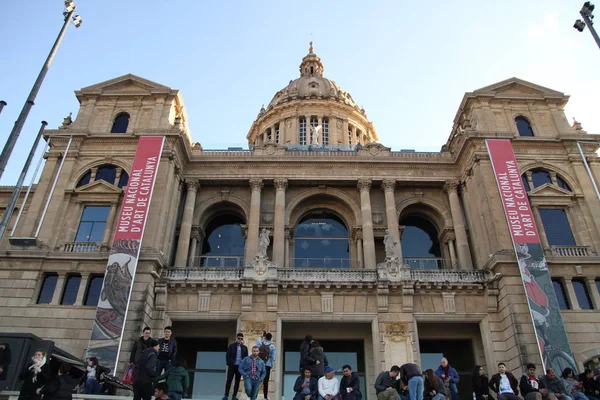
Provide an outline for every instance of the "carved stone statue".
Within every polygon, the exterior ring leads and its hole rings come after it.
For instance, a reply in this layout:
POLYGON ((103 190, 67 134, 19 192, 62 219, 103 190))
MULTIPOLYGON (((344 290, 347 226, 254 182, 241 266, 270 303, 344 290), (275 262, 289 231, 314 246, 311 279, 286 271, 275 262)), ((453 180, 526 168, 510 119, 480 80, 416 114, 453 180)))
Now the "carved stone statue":
POLYGON ((270 232, 268 229, 264 228, 261 231, 259 238, 259 242, 257 254, 257 257, 262 258, 267 258, 267 249, 270 243, 270 239, 269 236, 270 232))
POLYGON ((311 141, 311 145, 319 146, 319 139, 320 133, 319 133, 322 128, 320 125, 315 127, 311 126, 310 127, 311 141))
POLYGON ((389 229, 386 229, 384 239, 385 250, 386 254, 386 258, 391 258, 395 257, 395 248, 398 243, 395 239, 393 235, 389 231, 389 229))

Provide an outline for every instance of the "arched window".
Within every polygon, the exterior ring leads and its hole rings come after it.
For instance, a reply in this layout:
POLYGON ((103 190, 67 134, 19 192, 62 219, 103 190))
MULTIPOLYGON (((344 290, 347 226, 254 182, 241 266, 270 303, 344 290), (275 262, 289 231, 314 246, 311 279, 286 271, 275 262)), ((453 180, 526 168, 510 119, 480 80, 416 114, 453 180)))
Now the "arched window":
POLYGON ((97 181, 102 180, 112 185, 114 185, 116 177, 116 167, 112 165, 103 165, 98 167, 95 180, 97 181))
POLYGON ((519 135, 519 136, 524 137, 533 137, 534 133, 530 123, 525 117, 520 116, 515 119, 515 121, 519 135))
POLYGON ((119 113, 115 118, 111 129, 111 133, 126 133, 128 127, 130 116, 128 113, 119 113))
POLYGON ((266 142, 272 142, 272 133, 271 128, 268 128, 266 131, 266 136, 265 134, 266 140, 266 142))
MULTIPOLYGON (((104 180, 106 182, 111 185, 115 184, 117 168, 117 166, 109 164, 105 164, 97 167, 96 175, 95 176, 94 181, 104 180)), ((76 187, 80 187, 88 184, 92 182, 91 177, 91 170, 88 170, 80 179, 76 185, 76 187)), ((127 186, 129 177, 127 172, 124 170, 122 170, 117 185, 120 188, 127 186)))
POLYGON ((275 127, 275 143, 279 144, 280 142, 280 124, 276 124, 275 127))
POLYGON ((89 182, 90 184, 91 174, 91 170, 88 170, 77 183, 76 187, 80 187, 88 184, 89 182))
MULTIPOLYGON (((207 225, 205 229, 206 235, 203 242, 200 260, 200 265, 206 267, 238 267, 242 266, 245 244, 245 240, 242 229, 242 225, 246 223, 242 218, 234 214, 221 214, 212 219, 207 225)), ((195 262, 194 265, 199 265, 195 262)))
POLYGON ((123 170, 122 170, 121 174, 119 178, 119 181, 117 186, 120 188, 127 186, 129 177, 127 172, 123 170))
POLYGON ((300 117, 299 120, 299 145, 306 145, 306 118, 304 117, 300 117))
POLYGON ((533 184, 533 188, 536 188, 546 184, 555 185, 563 190, 572 191, 570 187, 562 177, 556 175, 556 184, 554 184, 551 173, 544 169, 534 169, 522 175, 522 180, 525 188, 528 193, 532 188, 527 176, 529 172, 531 175, 531 179, 533 184))
POLYGON ((329 137, 328 118, 323 118, 322 123, 322 145, 326 146, 329 145, 329 137))
POLYGON ((328 210, 314 210, 309 213, 299 220, 294 232, 295 253, 294 254, 294 266, 298 268, 350 268, 349 237, 348 230, 345 223, 339 216, 328 210))
POLYGON ((348 129, 347 133, 348 137, 348 145, 352 145, 353 136, 352 133, 352 126, 350 125, 348 125, 348 129))
POLYGON ((413 268, 424 269, 439 269, 443 268, 443 261, 440 243, 438 237, 438 229, 430 220, 420 215, 409 215, 400 219, 400 225, 406 226, 405 227, 401 242, 404 261, 413 268))

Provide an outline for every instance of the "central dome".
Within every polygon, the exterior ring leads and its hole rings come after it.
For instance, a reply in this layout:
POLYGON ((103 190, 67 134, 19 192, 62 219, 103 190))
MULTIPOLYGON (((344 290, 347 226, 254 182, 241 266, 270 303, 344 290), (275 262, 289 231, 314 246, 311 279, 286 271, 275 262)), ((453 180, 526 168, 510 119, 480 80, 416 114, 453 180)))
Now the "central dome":
POLYGON ((378 137, 373 124, 368 120, 365 110, 357 106, 350 94, 344 91, 333 81, 323 77, 324 66, 320 58, 314 53, 311 41, 308 54, 304 56, 299 68, 300 77, 290 81, 288 85, 276 93, 266 109, 262 107, 247 136, 249 147, 253 147, 271 143, 284 146, 289 149, 320 151, 353 151, 356 147, 377 141, 378 137))
POLYGON ((311 98, 334 99, 342 102, 358 109, 350 94, 344 91, 333 81, 323 77, 324 67, 319 56, 314 53, 311 41, 308 55, 303 58, 299 69, 300 73, 300 77, 294 80, 291 80, 287 86, 275 94, 268 107, 274 106, 293 99, 311 98))

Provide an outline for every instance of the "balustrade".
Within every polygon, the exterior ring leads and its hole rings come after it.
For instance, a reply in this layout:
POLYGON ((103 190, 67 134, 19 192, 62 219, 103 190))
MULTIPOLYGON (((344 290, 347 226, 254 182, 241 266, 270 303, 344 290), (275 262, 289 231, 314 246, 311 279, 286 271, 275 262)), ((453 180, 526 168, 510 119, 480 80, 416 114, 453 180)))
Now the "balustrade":
POLYGON ((66 252, 84 252, 88 253, 101 251, 100 250, 101 243, 91 242, 70 242, 62 244, 61 251, 66 252))
POLYGON ((591 257, 596 255, 589 246, 551 246, 552 255, 560 257, 591 257))

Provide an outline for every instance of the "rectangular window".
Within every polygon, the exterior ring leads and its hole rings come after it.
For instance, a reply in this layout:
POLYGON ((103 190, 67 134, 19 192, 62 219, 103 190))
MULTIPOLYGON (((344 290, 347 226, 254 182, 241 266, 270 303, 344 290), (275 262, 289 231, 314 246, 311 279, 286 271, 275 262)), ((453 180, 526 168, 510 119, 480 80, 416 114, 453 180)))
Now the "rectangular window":
POLYGON ((269 127, 266 131, 266 141, 270 143, 271 141, 272 143, 272 132, 270 128, 269 127))
POLYGON ((103 283, 104 277, 101 275, 97 276, 91 276, 89 282, 84 301, 84 306, 97 306, 101 291, 103 283))
POLYGON ((300 117, 299 120, 299 144, 302 145, 306 145, 306 120, 304 117, 300 117))
POLYGON ((58 278, 58 274, 54 273, 48 273, 44 275, 44 276, 38 297, 36 303, 39 304, 50 304, 52 300, 56 287, 58 278))
POLYGON ((275 126, 275 143, 279 144, 280 142, 280 126, 281 125, 277 124, 275 126))
POLYGON ((75 241, 78 242, 102 242, 104 234, 106 228, 106 224, 111 207, 109 206, 85 206, 76 236, 75 241))
POLYGON ((585 280, 581 279, 573 279, 572 282, 576 297, 580 308, 584 310, 589 310, 593 309, 591 300, 585 280))
POLYGON ((576 246, 576 244, 566 212, 564 209, 559 209, 539 208, 539 212, 541 217, 544 230, 546 234, 549 245, 558 246, 576 246))
POLYGON ((552 282, 556 296, 558 301, 559 307, 562 310, 566 310, 570 309, 570 308, 568 300, 564 286, 562 280, 557 278, 553 278, 552 282))
POLYGON ((596 289, 600 294, 600 278, 596 278, 595 282, 596 284, 596 289))
POLYGON ((75 304, 81 280, 81 276, 76 274, 68 275, 65 283, 60 305, 71 305, 75 304))
POLYGON ((323 118, 322 123, 322 135, 323 133, 322 140, 322 144, 325 146, 329 145, 329 135, 328 122, 328 118, 323 118))
POLYGON ((356 131, 356 144, 362 144, 361 141, 361 132, 358 128, 356 131))
POLYGON ((348 133, 347 131, 348 137, 348 144, 351 145, 352 145, 352 138, 353 140, 352 132, 352 128, 349 124, 348 126, 348 133))

